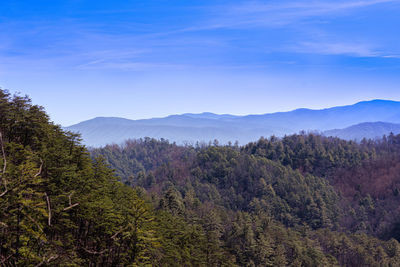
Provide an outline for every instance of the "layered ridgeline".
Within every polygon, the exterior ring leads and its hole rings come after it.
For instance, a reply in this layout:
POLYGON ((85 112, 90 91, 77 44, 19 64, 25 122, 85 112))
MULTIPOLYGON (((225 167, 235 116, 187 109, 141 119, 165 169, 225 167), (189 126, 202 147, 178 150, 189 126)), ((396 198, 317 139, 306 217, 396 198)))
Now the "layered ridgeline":
POLYGON ((82 134, 83 141, 86 145, 96 147, 112 143, 120 144, 126 140, 148 137, 159 139, 163 138, 180 144, 212 141, 216 139, 223 143, 239 141, 241 145, 258 139, 262 136, 282 136, 299 132, 303 130, 321 132, 328 136, 335 136, 350 140, 360 140, 364 138, 379 138, 392 132, 396 134, 400 133, 400 102, 381 100, 372 100, 358 103, 354 105, 330 108, 320 110, 300 109, 289 112, 283 112, 260 115, 237 116, 229 115, 219 115, 211 113, 174 115, 168 117, 143 120, 130 120, 121 118, 101 117, 79 123, 65 129, 82 134), (350 126, 371 121, 371 124, 365 125, 350 126), (386 122, 385 126, 376 122, 386 122), (344 130, 330 130, 345 128, 344 130))
POLYGON ((66 132, 50 122, 42 107, 34 106, 27 97, 12 96, 0 89, 0 265, 5 266, 396 266, 400 260, 400 244, 395 240, 398 236, 398 149, 400 137, 390 136, 378 143, 366 142, 361 145, 336 139, 327 139, 316 136, 292 136, 285 139, 263 139, 243 147, 214 145, 202 147, 185 147, 151 139, 128 142, 124 147, 108 146, 101 150, 93 150, 91 159, 76 135, 66 132), (118 177, 106 166, 107 162, 115 168, 118 177))
POLYGON ((323 132, 324 135, 329 136, 335 136, 347 140, 353 140, 360 141, 365 138, 366 139, 379 139, 386 135, 386 136, 391 133, 396 134, 400 134, 400 124, 389 123, 385 122, 365 122, 342 129, 338 129, 330 130, 323 132))

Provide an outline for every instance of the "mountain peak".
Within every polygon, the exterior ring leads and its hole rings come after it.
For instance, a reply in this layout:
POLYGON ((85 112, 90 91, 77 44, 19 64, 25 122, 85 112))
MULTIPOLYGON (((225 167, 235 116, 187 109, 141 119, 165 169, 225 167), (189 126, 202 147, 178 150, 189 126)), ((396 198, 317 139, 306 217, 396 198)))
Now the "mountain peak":
POLYGON ((391 100, 379 99, 374 99, 372 100, 361 101, 355 104, 356 105, 375 104, 400 104, 400 102, 398 101, 391 100))

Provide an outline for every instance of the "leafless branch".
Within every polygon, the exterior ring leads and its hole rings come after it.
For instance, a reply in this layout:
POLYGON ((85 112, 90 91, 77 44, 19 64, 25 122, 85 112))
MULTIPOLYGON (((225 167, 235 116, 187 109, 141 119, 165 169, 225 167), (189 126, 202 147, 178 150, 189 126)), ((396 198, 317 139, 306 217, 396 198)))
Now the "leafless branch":
POLYGON ((7 262, 5 261, 9 261, 7 260, 9 259, 13 256, 15 255, 13 254, 11 254, 7 257, 2 257, 2 260, 1 261, 3 264, 7 262))
POLYGON ((3 158, 4 163, 3 168, 2 174, 3 176, 6 170, 6 167, 7 163, 6 158, 4 144, 2 134, 0 131, 0 136, 1 150, 3 158))
POLYGON ((129 225, 125 227, 123 227, 113 235, 111 237, 114 241, 116 237, 116 236, 129 227, 129 225))
POLYGON ((71 206, 72 205, 71 198, 74 193, 74 191, 73 191, 69 194, 68 198, 69 196, 69 205, 71 206))
POLYGON ((46 202, 47 200, 48 214, 48 224, 50 227, 51 223, 51 211, 50 200, 47 194, 47 192, 45 192, 46 202))
POLYGON ((41 266, 46 263, 49 263, 54 260, 58 258, 58 256, 52 256, 47 259, 43 258, 43 261, 36 265, 35 267, 37 267, 41 266))
POLYGON ((5 190, 0 194, 0 197, 4 196, 8 191, 7 186, 7 181, 4 176, 6 171, 7 163, 5 151, 3 139, 1 131, 0 133, 0 145, 3 158, 3 168, 2 172, 0 176, 0 183, 2 183, 3 182, 5 190))
POLYGON ((75 204, 69 206, 63 209, 63 211, 66 211, 73 208, 74 207, 79 205, 79 203, 75 203, 75 204))
MULTIPOLYGON (((7 188, 7 184, 4 178, 4 182, 5 190, 0 194, 0 198, 1 197, 10 192, 11 192, 16 189, 20 185, 25 181, 23 180, 19 181, 15 186, 14 184, 14 187, 10 189, 7 188)), ((43 166, 43 162, 42 159, 40 159, 41 163, 38 173, 35 174, 34 177, 35 178, 41 174, 43 166)), ((1 180, 0 182, 1 184, 1 180)))
POLYGON ((63 209, 63 211, 66 211, 74 207, 79 205, 79 203, 72 204, 71 198, 74 193, 74 191, 68 196, 69 198, 69 206, 63 209))
POLYGON ((44 160, 40 159, 41 164, 39 169, 38 173, 35 174, 34 177, 35 178, 41 174, 43 166, 43 161, 44 160))
POLYGON ((7 189, 1 193, 0 196, 1 197, 8 193, 8 189, 7 189))
POLYGON ((108 250, 106 249, 105 249, 99 252, 86 249, 87 248, 82 248, 83 250, 90 254, 99 255, 103 254, 108 250))

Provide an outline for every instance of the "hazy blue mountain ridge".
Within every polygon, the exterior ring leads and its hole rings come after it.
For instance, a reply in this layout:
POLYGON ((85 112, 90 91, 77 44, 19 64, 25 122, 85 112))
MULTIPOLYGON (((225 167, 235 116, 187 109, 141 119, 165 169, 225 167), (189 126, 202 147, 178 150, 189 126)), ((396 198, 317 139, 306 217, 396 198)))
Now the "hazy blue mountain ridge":
POLYGON ((71 131, 81 133, 85 144, 91 146, 100 146, 111 143, 121 143, 127 139, 131 139, 147 137, 168 139, 173 142, 184 143, 208 142, 216 139, 223 143, 238 141, 243 144, 257 139, 262 136, 267 137, 271 135, 281 136, 302 131, 316 131, 346 139, 360 140, 364 137, 373 138, 397 131, 396 123, 400 123, 400 102, 387 100, 374 100, 361 102, 351 105, 315 110, 302 108, 291 111, 257 115, 238 116, 226 114, 220 115, 207 112, 198 114, 188 113, 160 118, 134 120, 112 117, 99 117, 64 128, 71 131), (367 122, 371 124, 362 124, 367 122))
POLYGON ((369 139, 375 139, 380 138, 385 135, 392 133, 396 135, 400 133, 400 124, 396 124, 383 122, 367 122, 348 127, 344 129, 336 129, 325 131, 323 134, 327 136, 333 136, 338 137, 342 139, 349 140, 354 140, 359 141, 364 138, 369 139))

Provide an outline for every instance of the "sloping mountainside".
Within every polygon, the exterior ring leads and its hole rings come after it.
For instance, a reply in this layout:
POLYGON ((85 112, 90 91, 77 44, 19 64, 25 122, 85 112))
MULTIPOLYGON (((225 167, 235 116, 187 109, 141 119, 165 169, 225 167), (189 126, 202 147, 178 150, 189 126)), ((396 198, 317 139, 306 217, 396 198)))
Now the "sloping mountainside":
POLYGON ((359 141, 364 138, 369 139, 377 139, 382 138, 385 134, 386 136, 391 133, 396 134, 400 134, 400 124, 387 123, 383 122, 367 122, 348 127, 344 129, 338 129, 330 130, 323 132, 324 135, 329 136, 333 136, 338 137, 342 139, 349 140, 354 140, 359 141))
MULTIPOLYGON (((354 105, 330 108, 320 110, 300 109, 292 111, 260 115, 236 116, 226 114, 220 115, 209 113, 174 115, 168 117, 143 120, 131 120, 119 118, 108 118, 101 117, 79 123, 65 128, 67 130, 80 133, 86 145, 96 147, 112 143, 119 144, 128 139, 132 139, 148 137, 159 139, 163 138, 180 144, 212 141, 216 139, 222 143, 239 141, 240 145, 256 140, 262 136, 281 135, 297 133, 302 130, 309 131, 317 131, 321 132, 333 129, 340 129, 364 122, 377 122, 400 123, 400 102, 381 100, 374 100, 358 103, 354 105)), ((376 133, 385 132, 377 129, 376 133)), ((330 134, 336 134, 333 130, 330 134)))

